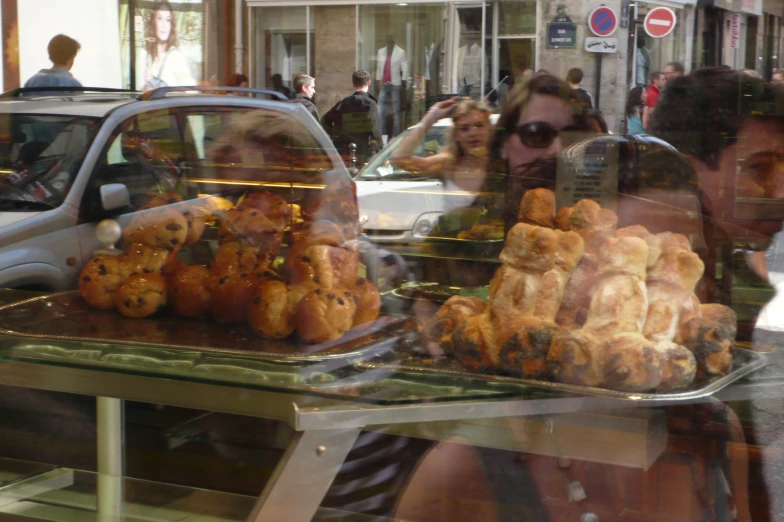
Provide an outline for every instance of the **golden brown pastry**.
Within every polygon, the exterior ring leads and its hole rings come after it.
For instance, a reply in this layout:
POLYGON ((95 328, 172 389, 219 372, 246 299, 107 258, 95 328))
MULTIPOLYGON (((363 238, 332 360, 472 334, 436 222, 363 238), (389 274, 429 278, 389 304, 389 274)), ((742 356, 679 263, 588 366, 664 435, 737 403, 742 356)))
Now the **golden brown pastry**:
POLYGON ((210 267, 210 271, 214 279, 237 274, 266 270, 274 261, 277 255, 273 252, 265 251, 258 247, 249 244, 243 241, 230 241, 221 244, 210 267))
POLYGON ((339 247, 324 245, 314 245, 301 249, 291 249, 287 255, 283 265, 283 271, 293 285, 308 281, 312 281, 325 288, 330 288, 336 286, 351 286, 357 277, 359 264, 359 254, 354 244, 347 243, 345 246, 339 247))
POLYGON ((122 273, 120 260, 120 256, 95 256, 86 263, 80 274, 78 283, 80 292, 84 300, 90 307, 109 310, 115 308, 115 294, 126 278, 122 273))
POLYGON ((277 255, 281 245, 284 231, 259 211, 254 208, 235 208, 222 212, 219 217, 220 223, 218 234, 219 243, 238 240, 242 240, 267 252, 273 252, 277 255))
POLYGON ((136 213, 124 231, 124 240, 126 244, 139 243, 152 247, 173 250, 183 247, 188 234, 188 223, 184 216, 176 210, 164 207, 158 207, 141 211, 136 213))
POLYGON ((605 355, 605 345, 600 339, 586 329, 576 329, 570 331, 559 333, 554 337, 547 355, 547 360, 553 377, 557 382, 594 387, 601 387, 605 385, 604 367, 605 355))
POLYGON ((196 265, 186 265, 178 268, 169 278, 169 300, 175 312, 179 315, 185 317, 200 317, 209 314, 211 307, 211 291, 209 287, 209 281, 210 273, 207 267, 196 265))
POLYGON ((496 341, 500 351, 498 356, 500 369, 509 374, 526 378, 539 379, 547 378, 550 374, 550 370, 547 356, 554 337, 558 332, 558 328, 554 323, 535 317, 518 317, 501 328, 496 322, 496 341))
POLYGON ((571 217, 574 211, 574 207, 562 207, 556 212, 555 221, 555 227, 563 231, 571 231, 571 217))
POLYGON ((261 212, 281 230, 290 224, 291 218, 291 209, 283 198, 271 192, 263 190, 259 190, 248 194, 238 203, 237 208, 253 208, 261 212))
POLYGON ((194 244, 200 240, 204 232, 206 224, 206 216, 195 210, 189 209, 185 209, 182 213, 186 220, 188 227, 187 235, 182 246, 188 246, 194 244))
POLYGON ((651 234, 643 225, 633 225, 616 230, 616 237, 638 237, 644 240, 648 246, 648 257, 647 268, 650 269, 658 259, 661 253, 661 238, 655 234, 651 234))
POLYGON ((340 226, 332 221, 324 220, 313 222, 304 222, 300 225, 292 229, 292 235, 294 240, 294 244, 301 249, 307 248, 308 246, 319 245, 342 246, 347 241, 340 226))
POLYGON ((518 222, 551 228, 554 228, 555 224, 556 205, 554 192, 550 190, 542 188, 530 189, 524 193, 520 203, 518 214, 518 222))
POLYGON ((225 276, 218 279, 210 287, 212 299, 212 314, 216 321, 223 324, 234 325, 243 324, 247 322, 250 307, 260 283, 259 279, 251 274, 243 272, 243 273, 225 276))
POLYGON ((423 334, 431 341, 437 343, 444 349, 445 353, 453 353, 454 349, 453 334, 465 319, 483 313, 487 306, 480 298, 471 296, 462 296, 456 295, 449 298, 439 309, 436 313, 427 320, 423 326, 423 334))
POLYGON ((296 319, 296 329, 298 337, 305 342, 311 344, 320 343, 336 339, 340 337, 351 328, 356 310, 356 306, 353 300, 345 297, 346 288, 342 287, 335 287, 331 288, 317 289, 308 293, 300 302, 297 308, 296 319))
POLYGON ((608 338, 604 343, 604 352, 605 361, 604 366, 605 386, 613 390, 633 392, 641 392, 650 391, 659 386, 662 380, 662 361, 661 352, 656 349, 656 345, 638 333, 619 333, 608 338))
POLYGON ((503 264, 496 272, 491 282, 489 291, 490 309, 494 318, 499 318, 501 322, 511 317, 518 316, 532 316, 536 307, 542 273, 530 270, 519 269, 509 264, 503 264))
POLYGON ((726 375, 730 370, 734 348, 734 340, 727 328, 715 321, 701 317, 696 317, 681 326, 681 335, 686 339, 684 345, 693 353, 697 363, 697 371, 699 375, 712 376, 726 375))
POLYGON ((504 248, 500 255, 500 260, 504 263, 517 268, 543 272, 552 269, 555 265, 555 260, 560 246, 559 235, 553 229, 521 223, 517 223, 508 232, 504 248))
POLYGON ((737 317, 733 309, 725 305, 714 303, 700 304, 700 316, 708 320, 716 322, 726 329, 730 336, 735 339, 737 335, 737 317))
POLYGON ((281 339, 287 337, 293 333, 295 325, 294 311, 289 304, 289 288, 284 282, 271 279, 260 283, 251 304, 248 316, 248 322, 252 329, 264 337, 270 339, 281 339))
POLYGON ((147 208, 157 207, 175 204, 183 201, 183 197, 174 192, 167 192, 155 195, 149 199, 146 205, 147 208))
POLYGON ((556 324, 568 328, 580 327, 586 321, 590 304, 590 292, 596 280, 597 264, 596 258, 585 254, 572 274, 565 288, 560 306, 556 316, 556 324))
POLYGON ((161 274, 155 273, 131 275, 117 290, 115 296, 115 306, 121 315, 131 318, 142 318, 147 317, 163 309, 167 302, 167 295, 166 280, 161 274))
POLYGON ((467 369, 473 371, 485 371, 498 369, 500 364, 500 350, 495 340, 494 328, 488 311, 479 315, 470 317, 461 322, 453 335, 454 351, 455 358, 467 369))
POLYGON ((176 259, 176 251, 171 251, 165 248, 157 248, 139 243, 134 243, 129 246, 127 252, 118 256, 121 264, 120 269, 124 279, 136 274, 157 273, 162 273, 169 263, 176 259))
POLYGON ((354 300, 356 307, 356 312, 352 324, 352 328, 361 327, 370 325, 378 317, 381 306, 381 297, 378 288, 371 282, 364 278, 357 278, 353 286, 348 286, 344 296, 354 300))
POLYGON ((662 361, 661 376, 661 382, 656 391, 668 391, 681 389, 690 385, 694 380, 696 373, 696 361, 693 353, 683 346, 670 342, 661 342, 656 344, 656 348, 660 353, 662 361))

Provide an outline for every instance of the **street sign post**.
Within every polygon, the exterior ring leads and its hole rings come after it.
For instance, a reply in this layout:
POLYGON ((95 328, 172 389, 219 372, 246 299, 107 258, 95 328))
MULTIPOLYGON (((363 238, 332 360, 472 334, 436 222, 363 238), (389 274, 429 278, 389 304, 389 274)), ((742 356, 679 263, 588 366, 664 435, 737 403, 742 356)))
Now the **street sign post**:
POLYGON ((600 6, 592 10, 588 18, 588 24, 591 31, 598 37, 607 37, 614 33, 617 28, 618 22, 618 18, 614 11, 609 8, 604 6, 600 6))
POLYGON ((667 36, 674 30, 676 23, 676 16, 673 10, 666 7, 657 7, 648 12, 644 20, 644 28, 648 35, 655 38, 661 38, 667 36))

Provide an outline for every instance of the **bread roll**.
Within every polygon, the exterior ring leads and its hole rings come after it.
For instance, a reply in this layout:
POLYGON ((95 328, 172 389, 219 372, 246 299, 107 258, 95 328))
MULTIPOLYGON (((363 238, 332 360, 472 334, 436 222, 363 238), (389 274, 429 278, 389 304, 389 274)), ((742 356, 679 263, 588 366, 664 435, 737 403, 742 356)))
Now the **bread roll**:
POLYGON ((488 312, 479 315, 470 317, 462 321, 453 335, 454 343, 454 356, 460 362, 462 366, 471 371, 485 371, 499 368, 500 363, 499 348, 495 340, 494 329, 488 312))
POLYGON ((641 392, 650 391, 659 386, 662 380, 662 361, 661 352, 656 349, 656 345, 638 333, 620 333, 612 336, 604 341, 605 359, 605 386, 614 390, 633 392, 641 392))
POLYGON ((348 287, 344 295, 347 298, 353 299, 356 306, 356 312, 352 324, 353 328, 368 326, 378 317, 381 306, 381 297, 378 288, 368 280, 363 278, 357 278, 353 286, 348 287))
POLYGON ((359 253, 353 245, 339 247, 324 245, 317 245, 309 246, 303 249, 293 249, 287 254, 283 267, 284 272, 292 284, 296 284, 308 281, 312 281, 325 288, 329 288, 337 286, 351 286, 357 277, 359 264, 359 253))
POLYGON ((644 281, 646 277, 646 267, 648 260, 648 246, 644 240, 636 237, 621 237, 619 238, 609 238, 601 249, 598 258, 598 264, 597 277, 612 274, 621 274, 628 275, 644 281))
POLYGON ((198 265, 186 265, 175 271, 169 279, 169 299, 174 310, 179 315, 185 317, 201 317, 209 314, 211 307, 211 291, 209 287, 210 272, 206 267, 198 265))
POLYGON ((289 288, 284 282, 276 280, 268 280, 260 283, 251 304, 248 316, 248 322, 252 329, 267 339, 281 339, 287 337, 293 333, 295 326, 295 314, 296 310, 289 306, 289 288))
POLYGON ((543 227, 531 225, 524 223, 518 223, 509 230, 504 247, 500 255, 500 260, 504 263, 517 268, 543 272, 552 269, 555 265, 555 261, 559 248, 559 237, 555 230, 543 227))
POLYGON ((336 339, 340 337, 351 328, 356 310, 356 306, 353 300, 344 296, 346 290, 343 286, 326 289, 317 289, 310 292, 301 300, 297 308, 296 317, 296 331, 300 339, 309 344, 320 343, 336 339))
POLYGON ((497 334, 496 341, 500 349, 499 358, 500 368, 507 373, 525 378, 542 379, 549 377, 550 371, 547 357, 553 338, 558 333, 558 328, 554 323, 537 318, 527 317, 519 317, 511 324, 507 324, 505 329, 496 329, 497 334))
POLYGON ((163 309, 167 301, 167 291, 165 278, 157 273, 131 275, 117 290, 115 296, 115 306, 121 315, 131 318, 142 318, 147 317, 163 309))
POLYGON ((737 317, 733 309, 725 305, 714 303, 700 304, 700 316, 707 320, 716 322, 726 329, 732 339, 735 339, 737 335, 737 317))
POLYGON ((591 300, 588 316, 583 328, 597 331, 605 335, 613 333, 627 332, 638 333, 642 331, 648 308, 648 303, 645 282, 624 274, 619 275, 607 276, 597 281, 591 300))
POLYGON ((656 344, 656 349, 660 352, 662 361, 661 377, 661 382, 656 391, 668 391, 681 389, 686 387, 693 383, 696 373, 696 360, 692 352, 683 346, 670 342, 660 342, 656 344))
POLYGON ((109 310, 115 308, 115 294, 126 278, 121 271, 120 256, 95 256, 86 263, 80 274, 78 284, 81 295, 87 304, 93 308, 109 310))
POLYGON ((487 306, 480 298, 471 296, 462 296, 456 295, 451 297, 440 307, 436 313, 427 320, 423 326, 423 332, 427 339, 440 345, 446 353, 450 354, 454 352, 453 334, 465 319, 483 313, 487 306))
POLYGON ((520 203, 518 215, 518 222, 545 227, 553 228, 555 224, 555 211, 556 205, 554 192, 544 188, 538 188, 529 190, 524 193, 520 203))
POLYGON ((118 256, 120 263, 120 269, 124 279, 136 274, 140 274, 157 273, 162 274, 167 265, 175 260, 177 256, 171 254, 176 251, 171 251, 165 248, 158 248, 138 243, 133 243, 128 248, 127 252, 118 256))
POLYGON ((605 345, 596 336, 586 329, 577 329, 556 334, 547 355, 547 361, 554 379, 558 382, 594 387, 602 387, 605 383, 604 369, 605 353, 605 345))
POLYGON ((282 242, 283 230, 259 211, 254 208, 234 208, 223 212, 220 216, 220 226, 218 232, 219 242, 242 240, 267 252, 278 253, 282 242))
POLYGON ((291 208, 282 197, 265 190, 260 190, 248 193, 238 204, 237 208, 243 209, 250 208, 258 210, 278 228, 282 230, 288 225, 291 219, 291 208))
POLYGON ((139 243, 147 246, 172 250, 183 247, 188 234, 188 223, 184 216, 178 211, 164 207, 159 207, 141 211, 136 213, 124 231, 124 240, 126 244, 139 243))
POLYGON ((212 314, 216 321, 222 324, 235 325, 243 324, 247 322, 250 307, 260 283, 259 279, 248 273, 229 275, 220 278, 210 287, 212 298, 212 314))
POLYGON ((699 375, 712 376, 726 375, 730 371, 734 346, 734 341, 728 330, 718 322, 702 317, 695 317, 682 326, 682 334, 686 339, 684 344, 694 355, 697 365, 697 371, 699 375))
POLYGON ((582 326, 586 321, 590 304, 590 293, 596 281, 597 266, 596 257, 585 255, 573 272, 565 288, 560 306, 556 315, 556 323, 562 327, 570 328, 582 326))
POLYGON ((647 281, 665 281, 671 283, 680 288, 684 288, 687 294, 692 294, 697 283, 704 273, 704 264, 697 254, 680 248, 664 248, 659 257, 647 274, 647 281))

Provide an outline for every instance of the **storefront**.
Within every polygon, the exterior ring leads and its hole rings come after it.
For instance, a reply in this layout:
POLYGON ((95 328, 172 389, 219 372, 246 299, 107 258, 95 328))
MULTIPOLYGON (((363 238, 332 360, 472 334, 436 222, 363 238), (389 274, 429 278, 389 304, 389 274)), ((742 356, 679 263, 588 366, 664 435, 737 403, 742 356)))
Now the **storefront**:
POLYGON ((370 91, 377 93, 381 86, 387 49, 392 49, 392 66, 397 72, 390 80, 396 95, 383 98, 392 112, 399 103, 404 128, 417 121, 429 105, 444 95, 456 94, 480 98, 488 94, 493 104, 508 88, 498 84, 502 80, 509 81, 522 71, 535 67, 537 2, 500 1, 493 3, 366 2, 360 5, 283 5, 279 2, 249 1, 250 54, 249 65, 253 85, 273 88, 278 82, 290 89, 295 74, 311 74, 317 81, 316 101, 320 110, 325 111, 350 91, 350 74, 357 69, 367 69, 375 84, 370 91))

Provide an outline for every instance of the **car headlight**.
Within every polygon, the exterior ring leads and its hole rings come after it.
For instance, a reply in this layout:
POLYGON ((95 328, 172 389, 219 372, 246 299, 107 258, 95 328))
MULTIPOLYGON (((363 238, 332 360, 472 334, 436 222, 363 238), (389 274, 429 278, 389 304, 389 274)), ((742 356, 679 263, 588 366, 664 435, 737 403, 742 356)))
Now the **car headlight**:
POLYGON ((439 212, 429 212, 419 216, 413 227, 412 232, 414 236, 426 237, 430 235, 433 230, 436 226, 441 213, 439 212))

